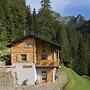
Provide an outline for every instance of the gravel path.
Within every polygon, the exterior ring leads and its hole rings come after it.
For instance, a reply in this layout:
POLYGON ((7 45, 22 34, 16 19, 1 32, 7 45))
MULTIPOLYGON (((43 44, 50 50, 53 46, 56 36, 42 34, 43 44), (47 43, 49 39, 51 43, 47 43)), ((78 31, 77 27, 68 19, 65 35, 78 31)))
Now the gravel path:
POLYGON ((56 80, 54 84, 50 83, 38 84, 39 85, 29 86, 19 86, 15 88, 12 87, 14 87, 13 84, 14 86, 13 80, 13 76, 12 78, 11 72, 5 72, 8 70, 0 69, 0 90, 63 90, 64 85, 66 84, 68 80, 66 74, 64 72, 60 72, 59 70, 58 76, 59 75, 57 80, 56 80))
POLYGON ((58 80, 56 80, 56 82, 54 84, 50 83, 41 84, 32 86, 19 86, 14 90, 63 90, 64 85, 66 84, 68 80, 66 74, 63 72, 59 72, 58 80))

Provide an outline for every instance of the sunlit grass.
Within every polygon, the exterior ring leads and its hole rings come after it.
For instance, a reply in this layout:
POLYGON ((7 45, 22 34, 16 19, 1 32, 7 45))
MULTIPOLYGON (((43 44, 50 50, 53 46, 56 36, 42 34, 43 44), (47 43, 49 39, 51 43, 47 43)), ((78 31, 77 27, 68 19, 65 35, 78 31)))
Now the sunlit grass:
POLYGON ((75 73, 72 69, 68 68, 67 68, 63 66, 60 70, 61 71, 65 72, 67 75, 68 79, 68 83, 65 85, 64 90, 90 90, 90 81, 87 79, 75 73))

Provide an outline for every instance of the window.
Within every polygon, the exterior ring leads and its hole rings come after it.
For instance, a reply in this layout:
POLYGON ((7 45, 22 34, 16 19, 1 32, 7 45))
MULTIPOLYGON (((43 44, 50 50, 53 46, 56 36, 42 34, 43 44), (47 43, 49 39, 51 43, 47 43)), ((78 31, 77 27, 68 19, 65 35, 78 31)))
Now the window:
POLYGON ((32 45, 28 44, 27 47, 28 48, 32 48, 32 45))
POLYGON ((41 59, 43 60, 47 60, 47 54, 41 54, 41 59))
POLYGON ((21 60, 23 61, 27 61, 27 54, 21 54, 21 60))

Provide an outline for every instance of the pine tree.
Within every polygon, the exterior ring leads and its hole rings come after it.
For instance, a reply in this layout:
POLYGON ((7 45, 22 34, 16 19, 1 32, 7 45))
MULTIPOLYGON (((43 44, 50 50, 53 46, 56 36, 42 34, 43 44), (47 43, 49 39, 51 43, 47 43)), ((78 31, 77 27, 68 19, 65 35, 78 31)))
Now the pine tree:
POLYGON ((30 6, 26 7, 28 8, 28 11, 26 19, 27 19, 27 23, 29 30, 28 28, 28 33, 29 35, 32 31, 32 20, 31 7, 30 6))
POLYGON ((51 9, 50 0, 42 0, 41 3, 41 7, 39 11, 39 14, 42 16, 46 16, 44 17, 50 18, 52 13, 51 9))
POLYGON ((50 9, 51 7, 50 2, 51 4, 50 0, 42 0, 41 3, 41 8, 44 9, 50 9))
POLYGON ((72 63, 72 60, 70 59, 72 59, 70 55, 70 50, 71 52, 69 44, 67 31, 64 25, 62 24, 60 31, 61 35, 61 47, 62 45, 61 52, 61 56, 62 60, 66 66, 71 67, 72 63))
POLYGON ((2 51, 6 49, 7 45, 7 32, 6 34, 7 29, 3 26, 2 21, 0 21, 0 51, 2 51))
POLYGON ((33 24, 32 28, 33 26, 33 31, 35 36, 38 36, 38 30, 39 24, 38 23, 37 16, 35 8, 33 9, 32 20, 32 26, 33 24))
POLYGON ((54 29, 55 24, 54 20, 55 21, 52 15, 52 11, 50 7, 51 7, 50 2, 49 0, 42 0, 41 3, 41 7, 37 16, 38 16, 39 29, 39 33, 42 38, 47 38, 45 39, 51 40, 52 38, 52 34, 54 33, 55 27, 54 29))

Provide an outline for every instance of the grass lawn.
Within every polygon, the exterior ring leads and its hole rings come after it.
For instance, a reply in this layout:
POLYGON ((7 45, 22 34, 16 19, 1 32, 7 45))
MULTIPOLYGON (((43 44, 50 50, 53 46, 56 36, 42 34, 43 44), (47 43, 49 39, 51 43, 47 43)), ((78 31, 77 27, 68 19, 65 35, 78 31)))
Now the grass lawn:
POLYGON ((72 69, 68 68, 67 68, 63 66, 60 70, 61 71, 66 73, 69 80, 67 84, 65 85, 64 90, 90 90, 90 81, 87 79, 83 77, 82 77, 74 72, 72 69))

